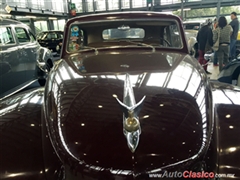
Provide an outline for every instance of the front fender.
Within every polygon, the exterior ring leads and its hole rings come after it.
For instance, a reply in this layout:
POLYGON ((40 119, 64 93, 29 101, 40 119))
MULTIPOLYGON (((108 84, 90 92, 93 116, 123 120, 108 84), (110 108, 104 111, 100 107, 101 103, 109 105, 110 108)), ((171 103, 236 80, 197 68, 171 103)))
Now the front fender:
POLYGON ((196 38, 194 37, 190 37, 188 40, 188 47, 189 51, 192 49, 197 42, 196 38))
POLYGON ((37 60, 37 65, 42 71, 46 72, 47 70, 47 66, 49 63, 51 67, 53 63, 53 61, 52 63, 53 58, 52 54, 50 50, 44 47, 41 47, 39 50, 39 56, 37 60))
POLYGON ((44 179, 44 170, 42 149, 41 136, 41 110, 43 99, 43 89, 33 89, 29 90, 29 91, 12 96, 0 101, 0 176, 2 180, 9 179, 19 179, 30 180, 35 179, 37 180, 44 179))
POLYGON ((215 128, 217 132, 218 137, 217 141, 218 157, 218 169, 219 167, 218 173, 223 174, 228 174, 230 176, 221 178, 221 180, 233 179, 233 177, 229 174, 234 175, 234 179, 235 178, 238 179, 240 178, 240 163, 239 159, 240 155, 240 120, 239 116, 240 106, 240 88, 232 85, 221 83, 216 81, 211 83, 212 87, 214 107, 214 116, 216 124, 215 128))

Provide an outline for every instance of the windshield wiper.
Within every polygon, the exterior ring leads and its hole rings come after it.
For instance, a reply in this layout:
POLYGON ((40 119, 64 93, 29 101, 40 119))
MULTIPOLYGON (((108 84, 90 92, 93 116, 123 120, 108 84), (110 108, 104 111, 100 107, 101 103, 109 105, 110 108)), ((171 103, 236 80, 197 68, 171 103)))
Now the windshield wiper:
POLYGON ((139 42, 135 42, 128 40, 127 42, 134 44, 138 46, 143 46, 152 48, 152 49, 153 54, 156 50, 154 46, 147 44, 139 42))

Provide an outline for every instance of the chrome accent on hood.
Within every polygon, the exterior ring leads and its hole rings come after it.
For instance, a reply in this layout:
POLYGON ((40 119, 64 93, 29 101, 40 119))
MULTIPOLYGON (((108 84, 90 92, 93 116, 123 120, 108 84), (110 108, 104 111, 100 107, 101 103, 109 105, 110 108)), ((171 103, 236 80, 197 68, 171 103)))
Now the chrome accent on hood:
POLYGON ((124 83, 124 87, 123 102, 122 102, 117 98, 116 98, 123 110, 123 132, 127 140, 127 142, 128 146, 132 153, 135 152, 139 142, 141 131, 140 123, 139 120, 138 115, 140 111, 141 107, 146 96, 145 96, 136 104, 135 98, 132 86, 130 79, 129 74, 126 74, 126 78, 124 83))

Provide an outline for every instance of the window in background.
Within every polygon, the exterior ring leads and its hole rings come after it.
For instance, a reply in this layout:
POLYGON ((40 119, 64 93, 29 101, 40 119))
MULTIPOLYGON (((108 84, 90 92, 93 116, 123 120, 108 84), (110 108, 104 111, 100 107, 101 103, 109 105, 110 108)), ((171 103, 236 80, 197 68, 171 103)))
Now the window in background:
POLYGON ((52 0, 52 7, 53 11, 60 12, 64 12, 64 10, 63 1, 61 0, 56 0, 54 1, 52 0))
POLYGON ((161 5, 173 4, 180 3, 181 3, 181 0, 161 0, 160 3, 161 1, 161 5))
POLYGON ((83 12, 82 0, 72 0, 72 3, 74 3, 76 8, 76 12, 83 12))
POLYGON ((63 31, 64 30, 65 22, 66 22, 63 18, 62 20, 58 20, 58 30, 62 30, 63 31))
POLYGON ((132 2, 133 8, 138 7, 146 7, 147 5, 146 0, 132 0, 132 2))
POLYGON ((93 10, 93 0, 86 0, 85 4, 86 2, 85 6, 86 8, 86 12, 93 12, 94 8, 93 10))
POLYGON ((34 21, 34 26, 38 29, 42 31, 47 31, 48 30, 47 21, 36 21, 35 23, 34 21))
POLYGON ((97 11, 106 11, 106 1, 104 0, 95 0, 94 2, 96 12, 97 11))
POLYGON ((122 6, 123 10, 125 8, 130 8, 130 0, 122 0, 122 6))
POLYGON ((108 0, 108 10, 114 10, 119 9, 119 1, 117 0, 108 0))

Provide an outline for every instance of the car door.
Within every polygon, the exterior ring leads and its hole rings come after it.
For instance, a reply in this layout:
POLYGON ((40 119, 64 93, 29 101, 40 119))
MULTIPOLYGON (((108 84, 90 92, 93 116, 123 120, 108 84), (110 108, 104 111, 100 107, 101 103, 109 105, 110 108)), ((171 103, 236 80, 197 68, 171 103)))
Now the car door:
POLYGON ((40 47, 33 34, 31 33, 30 35, 30 30, 26 27, 20 26, 16 26, 15 29, 16 34, 19 44, 19 51, 21 55, 21 60, 24 62, 25 66, 25 81, 28 82, 35 79, 35 72, 37 56, 37 49, 40 47))
POLYGON ((7 26, 0 26, 0 98, 11 92, 25 81, 25 65, 21 60, 20 55, 18 49, 18 41, 17 43, 16 38, 14 35, 13 27, 9 25, 5 25, 7 26))

